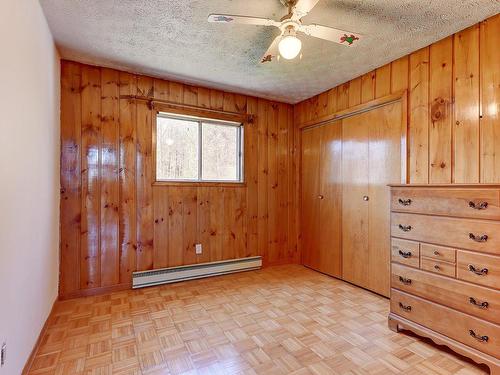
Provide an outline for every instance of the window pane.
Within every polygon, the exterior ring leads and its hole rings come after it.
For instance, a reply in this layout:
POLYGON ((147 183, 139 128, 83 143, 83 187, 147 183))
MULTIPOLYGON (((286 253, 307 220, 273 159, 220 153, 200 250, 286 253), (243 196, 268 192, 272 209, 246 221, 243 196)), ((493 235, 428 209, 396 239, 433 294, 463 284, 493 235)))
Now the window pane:
POLYGON ((202 123, 202 176, 203 180, 215 181, 224 180, 238 181, 239 177, 238 173, 240 164, 239 159, 239 149, 238 145, 240 128, 236 126, 226 126, 218 124, 202 123))
POLYGON ((198 123, 193 121, 168 118, 158 116, 157 119, 157 180, 198 180, 198 169, 199 157, 198 152, 199 148, 198 131, 198 123))

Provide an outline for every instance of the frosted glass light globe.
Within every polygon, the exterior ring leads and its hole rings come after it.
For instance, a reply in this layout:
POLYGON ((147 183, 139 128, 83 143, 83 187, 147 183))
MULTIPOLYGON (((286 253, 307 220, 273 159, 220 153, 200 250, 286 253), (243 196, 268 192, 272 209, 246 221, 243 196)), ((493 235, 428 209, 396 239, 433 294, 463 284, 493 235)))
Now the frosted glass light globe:
POLYGON ((290 60, 295 58, 301 51, 302 43, 298 38, 293 35, 288 35, 281 39, 278 46, 279 51, 281 56, 286 59, 290 60))

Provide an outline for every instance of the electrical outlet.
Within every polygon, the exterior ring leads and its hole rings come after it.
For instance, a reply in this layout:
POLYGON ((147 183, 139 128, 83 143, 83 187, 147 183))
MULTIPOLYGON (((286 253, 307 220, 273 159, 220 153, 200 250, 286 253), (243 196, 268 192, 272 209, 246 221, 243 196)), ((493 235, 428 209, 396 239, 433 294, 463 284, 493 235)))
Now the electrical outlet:
POLYGON ((6 361, 7 347, 6 343, 4 342, 1 347, 0 358, 0 367, 2 367, 4 366, 6 361))
POLYGON ((198 254, 202 254, 202 244, 196 244, 195 247, 195 253, 198 254))

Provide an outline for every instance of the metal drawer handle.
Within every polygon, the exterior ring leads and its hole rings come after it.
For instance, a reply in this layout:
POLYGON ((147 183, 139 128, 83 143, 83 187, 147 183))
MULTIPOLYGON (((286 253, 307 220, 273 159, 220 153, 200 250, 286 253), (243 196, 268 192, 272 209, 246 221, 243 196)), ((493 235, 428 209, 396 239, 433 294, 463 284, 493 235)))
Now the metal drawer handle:
POLYGON ((482 210, 487 208, 488 206, 488 202, 483 202, 485 201, 476 204, 475 202, 471 201, 469 201, 469 207, 470 207, 477 210, 482 210))
POLYGON ((322 200, 323 198, 324 200, 324 196, 322 195, 318 195, 318 199, 322 200))
POLYGON ((411 225, 406 226, 401 224, 398 225, 398 226, 400 230, 404 231, 405 232, 411 231, 412 227, 411 225))
POLYGON ((409 206, 412 202, 412 200, 410 199, 403 199, 399 198, 398 200, 399 204, 405 206, 409 206))
POLYGON ((480 335, 476 334, 473 330, 469 330, 469 332, 470 336, 471 336, 477 340, 481 342, 488 342, 489 338, 488 336, 484 335, 480 335))
POLYGON ((469 297, 469 303, 481 309, 487 309, 489 305, 489 303, 485 301, 484 302, 476 301, 477 300, 472 297, 469 297))
POLYGON ((403 303, 399 302, 399 307, 404 310, 408 312, 410 312, 412 309, 413 308, 409 305, 404 305, 403 303))
POLYGON ((439 265, 434 265, 434 267, 436 270, 440 270, 441 269, 439 265))
POLYGON ((401 276, 399 276, 399 281, 404 284, 406 285, 410 285, 412 282, 412 280, 407 278, 405 278, 401 276))
POLYGON ((488 274, 488 269, 486 268, 479 269, 479 267, 476 268, 474 265, 470 264, 468 266, 468 270, 473 273, 480 276, 483 276, 488 274))
POLYGON ((410 251, 406 252, 405 252, 401 250, 398 251, 398 252, 400 256, 402 256, 404 258, 409 258, 413 255, 412 254, 410 251))
POLYGON ((472 234, 474 233, 469 233, 469 238, 474 241, 477 242, 486 242, 488 239, 488 235, 484 234, 480 236, 478 235, 472 234))
POLYGON ((436 250, 435 252, 434 250, 434 255, 439 256, 442 254, 438 253, 440 252, 436 250))

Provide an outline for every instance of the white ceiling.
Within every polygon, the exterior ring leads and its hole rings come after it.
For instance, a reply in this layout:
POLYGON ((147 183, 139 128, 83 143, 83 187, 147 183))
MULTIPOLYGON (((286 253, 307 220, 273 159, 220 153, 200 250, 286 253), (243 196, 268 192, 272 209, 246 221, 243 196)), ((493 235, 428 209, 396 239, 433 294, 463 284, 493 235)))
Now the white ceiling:
POLYGON ((496 0, 320 0, 317 6, 303 19, 303 23, 317 23, 365 34, 365 38, 354 49, 303 35, 303 59, 260 65, 260 58, 280 30, 271 27, 240 25, 208 24, 207 19, 208 13, 224 13, 267 17, 279 20, 287 11, 278 0, 40 0, 62 57, 68 59, 142 73, 230 91, 234 91, 292 103, 308 98, 500 12, 500 2, 496 0))

